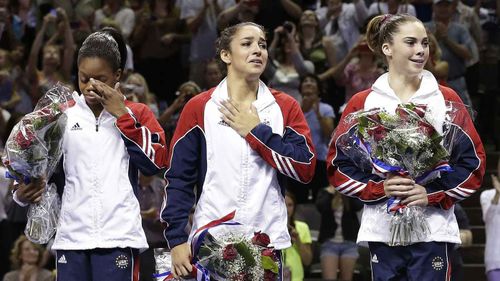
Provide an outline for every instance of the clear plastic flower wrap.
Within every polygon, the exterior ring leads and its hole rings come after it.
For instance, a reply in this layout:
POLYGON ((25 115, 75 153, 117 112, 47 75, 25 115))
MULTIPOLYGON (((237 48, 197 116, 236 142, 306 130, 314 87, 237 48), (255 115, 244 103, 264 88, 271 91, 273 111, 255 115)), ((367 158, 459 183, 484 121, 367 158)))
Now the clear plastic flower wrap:
MULTIPOLYGON (((425 105, 411 103, 399 104, 393 113, 381 108, 376 108, 365 111, 359 111, 348 114, 338 126, 348 133, 339 136, 337 146, 355 165, 366 173, 372 173, 384 178, 389 174, 395 174, 414 179, 417 184, 424 185, 439 177, 444 172, 451 172, 452 169, 448 162, 454 148, 463 136, 460 132, 467 126, 472 112, 467 106, 457 102, 445 101, 445 107, 435 112, 425 105)), ((392 213, 390 229, 391 236, 387 243, 392 246, 403 246, 424 240, 429 231, 429 226, 425 217, 424 208, 417 206, 408 207, 401 203, 404 198, 393 197, 388 200, 382 211, 392 213)))
POLYGON ((57 187, 52 183, 47 186, 42 196, 42 200, 38 203, 30 205, 27 216, 28 218, 25 230, 25 234, 32 242, 40 244, 46 244, 55 233, 59 215, 60 207, 60 199, 57 193, 57 187))
MULTIPOLYGON (((277 253, 270 244, 270 239, 268 235, 260 232, 255 232, 250 228, 232 220, 234 217, 235 211, 220 219, 212 222, 198 229, 192 238, 191 245, 193 256, 193 277, 197 280, 251 281, 258 280, 271 281, 278 280, 279 266, 277 253)), ((172 276, 169 272, 155 275, 154 277, 166 277, 162 280, 171 280, 172 276)))
MULTIPOLYGON (((44 179, 48 180, 54 171, 62 155, 61 142, 67 118, 63 113, 68 108, 74 105, 75 101, 72 92, 69 88, 58 83, 40 98, 33 112, 26 115, 16 124, 10 134, 5 146, 4 156, 2 160, 8 171, 6 176, 21 182, 28 183, 35 179, 44 179)), ((41 201, 30 205, 28 213, 28 223, 24 232, 30 240, 36 243, 43 244, 47 243, 55 232, 60 203, 54 186, 47 186, 41 201)))
POLYGON ((171 259, 171 255, 168 249, 164 248, 155 248, 154 250, 155 268, 155 273, 154 280, 158 281, 162 281, 167 274, 164 273, 170 272, 172 264, 171 259))

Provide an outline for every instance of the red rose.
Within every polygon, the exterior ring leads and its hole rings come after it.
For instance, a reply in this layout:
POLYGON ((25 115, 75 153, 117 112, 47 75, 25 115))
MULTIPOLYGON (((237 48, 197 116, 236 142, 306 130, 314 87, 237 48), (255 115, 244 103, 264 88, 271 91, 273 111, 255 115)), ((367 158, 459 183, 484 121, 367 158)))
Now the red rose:
POLYGON ((272 248, 265 248, 267 249, 263 249, 261 253, 263 257, 264 256, 267 256, 273 259, 274 260, 276 259, 274 251, 272 248))
POLYGON ((223 251, 223 259, 226 260, 234 260, 237 256, 237 251, 233 244, 230 244, 226 246, 223 251))
POLYGON ((414 109, 413 108, 413 112, 417 114, 418 116, 422 118, 424 117, 427 110, 427 106, 425 105, 416 105, 414 109))
POLYGON ((254 236, 252 239, 252 243, 263 247, 268 247, 268 246, 270 243, 270 239, 268 235, 259 231, 260 232, 254 232, 254 236))
POLYGON ((368 131, 368 134, 373 137, 374 141, 378 142, 379 141, 383 139, 387 134, 387 132, 386 128, 381 125, 379 125, 374 128, 368 131))
POLYGON ((59 105, 59 109, 62 111, 65 111, 66 109, 71 107, 75 105, 76 101, 72 99, 59 105))
POLYGON ((400 118, 402 121, 406 121, 410 119, 410 115, 406 108, 404 108, 400 106, 399 105, 396 109, 396 113, 400 118))
POLYGON ((419 127, 424 134, 428 137, 430 137, 436 132, 434 127, 430 124, 427 122, 423 121, 419 121, 418 123, 419 127))
POLYGON ((277 279, 277 274, 276 274, 269 270, 265 270, 264 273, 264 281, 276 281, 277 279))
POLYGON ((369 118, 367 119, 377 124, 379 124, 381 121, 380 117, 378 113, 379 112, 375 112, 375 113, 370 114, 365 117, 369 118))
POLYGON ((21 148, 22 149, 27 149, 33 142, 35 138, 35 137, 34 133, 30 130, 26 130, 25 133, 27 134, 23 134, 22 131, 18 131, 15 137, 15 143, 19 145, 21 148))

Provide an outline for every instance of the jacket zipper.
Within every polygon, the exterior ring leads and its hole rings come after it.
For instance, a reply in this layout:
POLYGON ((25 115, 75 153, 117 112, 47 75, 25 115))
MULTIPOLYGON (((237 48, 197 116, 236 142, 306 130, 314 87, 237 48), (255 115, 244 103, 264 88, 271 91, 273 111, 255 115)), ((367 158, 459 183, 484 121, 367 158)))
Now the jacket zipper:
POLYGON ((99 117, 96 117, 96 124, 95 122, 96 128, 96 132, 98 132, 99 122, 99 117))

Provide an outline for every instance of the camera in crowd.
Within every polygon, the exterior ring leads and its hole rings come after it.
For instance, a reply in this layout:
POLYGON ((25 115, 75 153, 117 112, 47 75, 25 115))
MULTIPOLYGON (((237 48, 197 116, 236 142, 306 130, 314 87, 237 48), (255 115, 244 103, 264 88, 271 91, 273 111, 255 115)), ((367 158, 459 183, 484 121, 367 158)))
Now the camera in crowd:
POLYGON ((287 38, 288 34, 292 33, 294 29, 294 25, 293 23, 289 21, 285 21, 282 26, 284 31, 280 32, 279 37, 280 41, 284 40, 287 38))
POLYGON ((292 33, 293 31, 294 25, 293 23, 289 21, 285 21, 282 26, 283 26, 284 30, 288 33, 292 33))

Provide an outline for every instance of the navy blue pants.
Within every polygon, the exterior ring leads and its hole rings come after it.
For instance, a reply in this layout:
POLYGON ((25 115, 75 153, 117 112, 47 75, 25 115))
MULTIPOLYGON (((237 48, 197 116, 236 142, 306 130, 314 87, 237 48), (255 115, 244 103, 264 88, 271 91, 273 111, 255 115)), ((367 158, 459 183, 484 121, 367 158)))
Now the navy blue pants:
POLYGON ((439 242, 432 242, 418 243, 407 246, 399 246, 391 247, 384 243, 370 242, 369 245, 371 259, 372 279, 374 281, 449 281, 451 274, 451 266, 449 260, 448 254, 455 245, 451 243, 439 242))
POLYGON ((56 259, 57 281, 99 281, 105 280, 110 281, 135 281, 139 280, 139 250, 128 248, 111 248, 109 249, 73 250, 56 250, 56 259))

